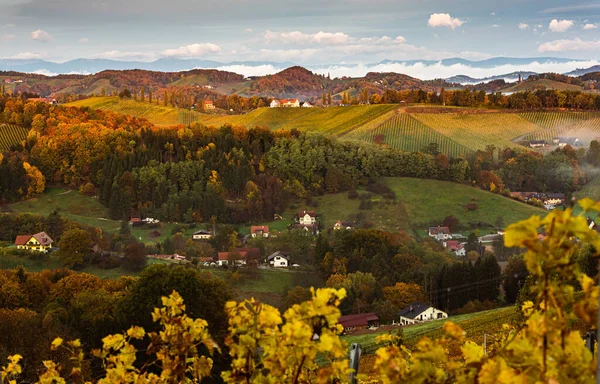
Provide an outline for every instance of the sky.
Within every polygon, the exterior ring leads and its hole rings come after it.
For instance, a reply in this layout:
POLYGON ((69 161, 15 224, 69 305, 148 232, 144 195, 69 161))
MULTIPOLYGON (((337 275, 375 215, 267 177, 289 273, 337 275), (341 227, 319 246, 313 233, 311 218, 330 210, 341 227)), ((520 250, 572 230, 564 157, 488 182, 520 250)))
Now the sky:
POLYGON ((383 60, 436 60, 453 57, 480 60, 498 56, 511 57, 554 57, 582 59, 594 62, 600 59, 600 1, 512 0, 497 1, 452 0, 326 0, 316 1, 218 0, 0 0, 0 59, 42 59, 60 62, 76 58, 99 58, 150 61, 163 57, 200 58, 222 62, 239 61, 263 61, 290 62, 302 65, 351 64, 377 63, 383 60))

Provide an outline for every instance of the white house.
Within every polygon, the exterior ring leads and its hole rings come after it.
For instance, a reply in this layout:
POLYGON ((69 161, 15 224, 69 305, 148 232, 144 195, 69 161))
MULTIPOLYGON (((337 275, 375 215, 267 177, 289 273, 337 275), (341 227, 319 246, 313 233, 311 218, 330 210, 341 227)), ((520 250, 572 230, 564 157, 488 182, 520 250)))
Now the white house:
POLYGON ((302 105, 303 108, 311 108, 314 106, 308 102, 304 102, 302 105))
POLYGON ((284 107, 291 107, 295 108, 300 107, 300 103, 299 99, 282 99, 281 102, 281 106, 284 107))
POLYGON ((448 227, 446 226, 443 227, 439 226, 437 227, 430 227, 428 232, 429 236, 434 238, 439 241, 443 241, 446 240, 451 239, 451 233, 448 227))
POLYGON ((348 230, 352 230, 353 228, 353 223, 351 222, 343 222, 339 220, 334 224, 333 229, 334 230, 339 230, 343 229, 348 230))
POLYGON ((254 238, 259 237, 263 237, 268 238, 269 236, 269 226, 251 226, 251 236, 254 238))
POLYGON ((193 232, 192 238, 195 240, 207 240, 212 238, 212 234, 210 231, 204 230, 200 230, 194 233, 193 232))
POLYGON ((427 321, 439 319, 443 319, 448 317, 447 313, 433 307, 428 304, 420 302, 416 302, 411 304, 407 307, 403 309, 399 312, 400 320, 400 325, 409 325, 427 321))
POLYGON ((270 104, 270 107, 273 108, 281 107, 281 102, 277 99, 273 99, 270 104))
POLYGON ((311 225, 316 223, 316 212, 314 211, 308 211, 302 210, 304 211, 299 211, 299 224, 306 225, 311 225))
POLYGON ((267 257, 267 260, 268 264, 272 267, 279 268, 283 268, 288 267, 289 263, 289 257, 288 255, 278 251, 267 257))

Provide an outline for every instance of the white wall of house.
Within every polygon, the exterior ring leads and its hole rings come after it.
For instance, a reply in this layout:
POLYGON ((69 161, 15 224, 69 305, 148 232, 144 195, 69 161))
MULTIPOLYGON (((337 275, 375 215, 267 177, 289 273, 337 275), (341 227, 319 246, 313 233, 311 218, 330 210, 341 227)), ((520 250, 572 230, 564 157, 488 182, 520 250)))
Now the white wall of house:
POLYGON ((213 236, 210 234, 194 234, 193 237, 194 240, 204 240, 209 239, 213 236))
POLYGON ((421 322, 429 321, 434 320, 448 318, 447 313, 433 307, 429 307, 429 308, 413 319, 406 318, 401 316, 400 319, 401 324, 415 324, 421 322))
POLYGON ((273 267, 279 268, 282 267, 288 267, 288 261, 286 258, 279 256, 277 256, 271 260, 270 261, 270 265, 273 267))
POLYGON ((316 220, 316 218, 315 217, 311 217, 309 214, 305 214, 305 215, 300 217, 299 219, 299 223, 304 225, 311 224, 315 224, 316 220))

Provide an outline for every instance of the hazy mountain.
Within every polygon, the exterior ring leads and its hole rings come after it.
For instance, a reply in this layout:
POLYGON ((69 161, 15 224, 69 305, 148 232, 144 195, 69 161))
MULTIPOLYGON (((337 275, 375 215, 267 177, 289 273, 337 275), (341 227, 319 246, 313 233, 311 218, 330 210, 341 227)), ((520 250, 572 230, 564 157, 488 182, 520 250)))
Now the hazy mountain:
POLYGON ((566 73, 566 75, 573 76, 578 77, 576 76, 581 76, 586 74, 596 72, 600 72, 600 65, 597 65, 587 68, 576 69, 576 70, 566 73))
POLYGON ((458 83, 464 85, 470 85, 475 84, 484 83, 496 80, 504 80, 508 83, 517 81, 520 75, 523 80, 525 80, 530 76, 538 74, 534 72, 519 71, 506 74, 482 78, 473 78, 466 75, 461 75, 450 77, 445 80, 452 83, 458 83))

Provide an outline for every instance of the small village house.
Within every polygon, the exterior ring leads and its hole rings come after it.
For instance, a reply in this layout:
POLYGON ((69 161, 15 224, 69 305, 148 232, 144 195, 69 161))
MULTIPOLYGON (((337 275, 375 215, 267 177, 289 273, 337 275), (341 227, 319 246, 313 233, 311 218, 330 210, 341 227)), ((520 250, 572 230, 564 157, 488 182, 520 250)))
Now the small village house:
POLYGON ((308 211, 302 210, 304 211, 299 211, 299 224, 304 225, 315 224, 316 222, 316 212, 314 211, 308 211))
POLYGON ((451 234, 450 229, 446 226, 440 226, 436 227, 430 227, 428 231, 429 236, 434 238, 439 241, 443 241, 446 240, 451 239, 451 234))
POLYGON ((19 249, 24 249, 26 250, 47 253, 52 247, 53 240, 44 232, 42 232, 32 235, 17 235, 15 242, 15 246, 19 249))
POLYGON ((334 224, 333 229, 334 230, 339 230, 343 229, 348 230, 352 230, 353 228, 354 223, 350 222, 343 222, 339 220, 334 224))
POLYGON ((281 102, 277 99, 273 99, 270 104, 270 108, 276 108, 281 106, 281 102))
POLYGON ((447 313, 433 307, 428 304, 420 302, 415 302, 403 309, 399 312, 400 322, 401 325, 409 325, 427 321, 446 318, 448 317, 447 313))
POLYGON ((255 238, 257 237, 261 237, 268 238, 269 236, 269 226, 251 226, 251 237, 255 238))
POLYGON ((204 230, 200 230, 195 232, 192 234, 192 239, 195 240, 208 240, 212 238, 212 234, 210 231, 204 230))
POLYGON ((203 102, 203 106, 205 110, 214 110, 215 108, 215 106, 212 100, 204 100, 203 102))
POLYGON ((142 220, 141 215, 139 214, 132 214, 131 216, 130 214, 129 224, 132 225, 139 225, 143 223, 142 220))
POLYGON ((222 266, 229 265, 233 265, 254 267, 258 266, 258 260, 260 256, 260 249, 256 248, 238 248, 229 252, 218 252, 217 265, 222 266))
POLYGON ((302 102, 302 107, 305 108, 313 108, 313 105, 308 102, 304 102, 303 104, 302 102))
POLYGON ((458 240, 449 240, 444 243, 445 248, 446 248, 452 251, 456 256, 460 256, 461 257, 466 256, 466 251, 464 242, 460 244, 458 240))
POLYGON ((288 254, 278 251, 272 254, 267 258, 267 262, 271 267, 278 268, 284 268, 288 267, 290 258, 288 254))
POLYGON ((300 103, 299 99, 280 99, 281 107, 295 108, 300 107, 300 103))
POLYGON ((338 321, 339 324, 343 326, 345 332, 349 332, 371 328, 379 328, 379 319, 376 313, 370 312, 372 313, 367 313, 352 315, 341 316, 338 321))
POLYGON ((542 140, 532 140, 529 142, 529 146, 532 148, 538 148, 543 147, 546 145, 546 141, 542 140))

